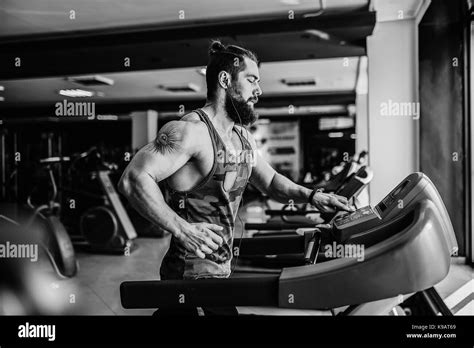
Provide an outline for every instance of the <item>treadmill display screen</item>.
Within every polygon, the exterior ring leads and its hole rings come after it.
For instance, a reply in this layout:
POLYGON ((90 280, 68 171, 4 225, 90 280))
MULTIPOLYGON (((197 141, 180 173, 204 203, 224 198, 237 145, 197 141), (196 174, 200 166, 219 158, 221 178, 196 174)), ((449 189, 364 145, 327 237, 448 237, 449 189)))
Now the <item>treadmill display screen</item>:
POLYGON ((402 184, 398 185, 395 189, 380 202, 375 208, 380 214, 382 214, 391 206, 392 206, 397 199, 404 198, 402 197, 398 197, 402 192, 402 191, 410 182, 410 180, 405 180, 402 184))

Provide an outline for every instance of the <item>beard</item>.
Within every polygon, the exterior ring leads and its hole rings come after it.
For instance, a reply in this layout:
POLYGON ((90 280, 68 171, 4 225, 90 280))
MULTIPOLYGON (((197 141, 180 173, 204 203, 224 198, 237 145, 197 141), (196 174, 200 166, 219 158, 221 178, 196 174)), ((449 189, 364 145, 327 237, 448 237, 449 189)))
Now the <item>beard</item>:
POLYGON ((244 125, 242 126, 247 126, 251 125, 258 119, 258 115, 255 111, 253 107, 248 104, 248 101, 244 100, 239 94, 232 95, 230 91, 229 93, 226 93, 225 104, 225 109, 228 115, 234 123, 244 125))

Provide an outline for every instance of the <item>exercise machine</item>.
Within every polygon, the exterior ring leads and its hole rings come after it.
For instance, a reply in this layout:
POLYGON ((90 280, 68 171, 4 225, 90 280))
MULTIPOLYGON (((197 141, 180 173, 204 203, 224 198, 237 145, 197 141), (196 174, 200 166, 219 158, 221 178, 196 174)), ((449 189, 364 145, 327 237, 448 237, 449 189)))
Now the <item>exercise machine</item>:
POLYGON ((68 178, 72 181, 75 177, 79 182, 74 185, 80 188, 74 187, 73 183, 62 188, 66 195, 67 202, 74 202, 76 209, 70 209, 68 217, 70 230, 78 229, 79 233, 74 238, 74 245, 90 252, 121 254, 132 252, 136 246, 133 241, 137 236, 135 229, 124 207, 109 175, 114 170, 115 166, 101 159, 101 155, 94 146, 87 151, 75 156, 73 161, 68 171, 68 178), (77 163, 83 160, 89 160, 89 168, 85 170, 80 170, 77 163))
POLYGON ((314 185, 314 188, 318 189, 322 189, 326 192, 334 193, 341 188, 350 176, 358 171, 362 167, 366 165, 368 156, 368 151, 361 151, 360 153, 356 154, 347 161, 342 162, 337 166, 333 167, 327 178, 324 179, 314 185))
MULTIPOLYGON (((280 210, 266 210, 265 213, 271 216, 270 220, 265 223, 246 223, 247 234, 255 238, 277 236, 291 235, 297 233, 303 234, 304 228, 311 229, 318 225, 330 222, 336 213, 320 213, 320 222, 316 222, 311 219, 307 218, 307 215, 316 213, 317 211, 288 210, 289 206, 285 206, 280 210), (281 217, 280 221, 275 217, 281 217)), ((300 264, 301 254, 305 253, 301 251, 297 254, 281 253, 277 254, 261 255, 236 255, 234 268, 241 272, 252 272, 255 267, 273 268, 291 265, 294 266, 300 264)), ((342 182, 336 193, 348 199, 350 205, 356 207, 357 196, 370 182, 373 177, 373 173, 371 169, 365 166, 363 166, 347 177, 346 181, 342 182)), ((239 245, 242 239, 238 239, 235 245, 239 245)))
POLYGON ((19 226, 27 233, 36 224, 41 225, 41 235, 39 238, 40 243, 47 255, 55 271, 60 277, 69 278, 75 276, 78 270, 78 263, 75 256, 75 252, 70 238, 65 227, 60 219, 60 213, 61 205, 57 200, 58 192, 52 166, 56 164, 69 161, 69 157, 50 157, 41 159, 39 163, 46 172, 48 176, 50 186, 52 191, 47 204, 35 205, 33 199, 34 191, 27 197, 27 204, 33 213, 28 213, 22 208, 15 204, 3 204, 0 215, 0 219, 2 223, 19 226), (24 216, 28 216, 27 220, 24 216))
MULTIPOLYGON (((436 188, 426 175, 418 172, 410 175, 398 185, 375 207, 363 207, 352 213, 336 215, 331 222, 331 228, 306 230, 303 235, 276 237, 248 238, 242 241, 239 254, 276 254, 280 252, 295 252, 304 249, 304 265, 282 268, 274 273, 236 276, 224 279, 174 280, 158 281, 124 281, 120 287, 122 307, 129 308, 249 306, 328 310, 337 315, 363 315, 386 314, 413 296, 431 299, 435 298, 434 286, 447 276, 450 266, 450 256, 457 251, 457 244, 450 218, 436 188), (332 257, 325 257, 327 253, 332 247, 332 257), (354 248, 362 250, 362 254, 354 252, 354 248), (339 249, 344 250, 340 256, 339 249)), ((451 314, 442 301, 428 301, 431 314, 451 314)))
MULTIPOLYGON (((294 204, 292 201, 278 209, 271 209, 271 200, 267 200, 263 205, 266 205, 267 209, 258 208, 267 218, 262 215, 258 216, 258 222, 251 221, 244 224, 245 236, 274 235, 291 232, 300 227, 312 227, 315 225, 330 221, 334 214, 330 213, 321 213, 310 205, 304 204, 303 206, 294 204), (265 219, 265 222, 260 222, 265 219)), ((360 204, 358 196, 371 181, 373 177, 373 172, 365 163, 368 152, 364 152, 355 155, 350 161, 341 163, 338 168, 333 168, 333 172, 337 174, 332 177, 333 182, 329 180, 316 184, 304 183, 303 185, 311 189, 317 189, 326 193, 333 193, 348 198, 350 204, 355 207, 360 204)))
MULTIPOLYGON (((254 236, 265 235, 277 235, 294 231, 298 228, 313 227, 317 224, 328 222, 334 217, 335 213, 320 213, 316 210, 298 210, 295 206, 285 205, 282 209, 276 210, 266 209, 265 214, 271 217, 266 223, 246 223, 244 228, 248 231, 254 230, 256 232, 250 234, 254 236), (319 213, 319 222, 316 222, 307 215, 319 213)), ((350 173, 342 182, 340 182, 334 193, 347 198, 350 205, 356 207, 357 197, 364 188, 370 183, 373 178, 373 171, 365 165, 359 168, 354 172, 350 173)))

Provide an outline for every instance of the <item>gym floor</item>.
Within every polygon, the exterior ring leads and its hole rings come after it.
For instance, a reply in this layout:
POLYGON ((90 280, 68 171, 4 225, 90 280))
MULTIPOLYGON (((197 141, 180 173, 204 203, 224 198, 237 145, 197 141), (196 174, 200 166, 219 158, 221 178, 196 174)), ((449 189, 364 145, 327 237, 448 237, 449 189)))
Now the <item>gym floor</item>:
MULTIPOLYGON (((76 253, 80 267, 78 275, 74 279, 58 280, 57 286, 74 287, 75 303, 71 303, 71 313, 79 315, 152 315, 154 309, 132 310, 122 308, 120 301, 119 287, 121 282, 128 280, 149 280, 158 279, 161 261, 168 247, 169 238, 139 238, 134 241, 138 247, 129 256, 117 255, 103 255, 80 252, 76 253)), ((447 277, 435 286, 441 296, 455 315, 465 315, 474 313, 474 270, 465 264, 464 258, 452 258, 452 266, 447 277)), ((249 308, 239 307, 239 313, 257 313, 269 315, 328 315, 329 312, 306 310, 285 310, 269 308, 249 308)))

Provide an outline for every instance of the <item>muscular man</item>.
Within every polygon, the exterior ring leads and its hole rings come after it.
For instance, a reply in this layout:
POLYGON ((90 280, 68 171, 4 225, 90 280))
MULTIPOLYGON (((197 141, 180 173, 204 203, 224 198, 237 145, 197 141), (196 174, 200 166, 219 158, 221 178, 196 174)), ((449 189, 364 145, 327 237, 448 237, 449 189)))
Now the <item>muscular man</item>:
POLYGON ((351 210, 344 197, 316 192, 296 184, 284 176, 279 174, 257 154, 255 141, 245 127, 255 122, 258 118, 253 108, 262 92, 259 85, 260 80, 257 57, 249 50, 233 45, 225 46, 218 41, 213 41, 209 50, 209 61, 206 72, 207 98, 205 106, 186 115, 179 120, 169 122, 160 129, 155 140, 142 148, 135 156, 123 174, 119 186, 120 190, 144 217, 171 233, 170 247, 162 263, 160 273, 162 279, 193 279, 211 277, 229 277, 231 269, 232 248, 234 225, 241 198, 248 182, 276 201, 287 203, 290 199, 297 203, 305 203, 309 201, 322 212, 330 212, 336 210, 351 210), (169 198, 166 202, 158 184, 162 180, 169 198))

